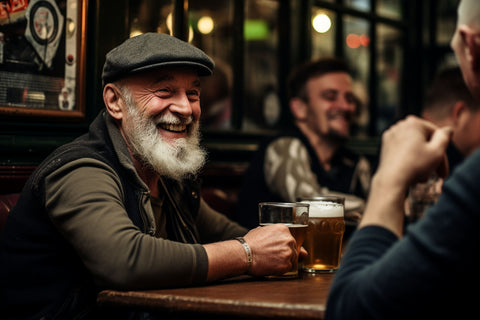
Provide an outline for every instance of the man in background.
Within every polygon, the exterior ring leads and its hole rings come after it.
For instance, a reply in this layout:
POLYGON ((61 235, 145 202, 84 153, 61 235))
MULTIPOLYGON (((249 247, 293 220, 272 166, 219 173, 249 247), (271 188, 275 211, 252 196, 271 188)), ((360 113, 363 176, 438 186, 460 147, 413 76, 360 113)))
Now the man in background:
MULTIPOLYGON (((424 119, 428 120, 440 127, 449 126, 453 132, 451 141, 448 146, 446 151, 449 167, 449 171, 453 172, 458 165, 480 145, 480 104, 477 103, 465 83, 459 66, 443 68, 435 77, 426 94, 421 115, 424 119)), ((441 191, 444 179, 434 175, 426 183, 418 183, 410 188, 406 206, 406 214, 409 221, 413 222, 424 216, 427 207, 436 202, 441 191)))
POLYGON ((294 125, 292 129, 266 141, 261 146, 254 157, 246 175, 243 188, 239 196, 238 207, 236 219, 243 225, 250 228, 258 225, 258 203, 264 201, 297 201, 298 198, 340 193, 346 197, 347 219, 357 220, 362 209, 369 187, 371 170, 369 161, 346 148, 345 144, 350 137, 350 132, 357 110, 357 102, 352 89, 352 79, 349 68, 343 60, 332 58, 325 58, 299 65, 288 78, 289 98, 289 105, 294 125))
POLYGON ((448 126, 452 128, 453 132, 452 139, 447 150, 447 155, 449 162, 450 172, 468 156, 480 145, 480 105, 474 98, 466 85, 459 67, 450 67, 442 70, 436 76, 429 89, 425 98, 424 107, 422 113, 422 117, 432 122, 441 127, 448 126))

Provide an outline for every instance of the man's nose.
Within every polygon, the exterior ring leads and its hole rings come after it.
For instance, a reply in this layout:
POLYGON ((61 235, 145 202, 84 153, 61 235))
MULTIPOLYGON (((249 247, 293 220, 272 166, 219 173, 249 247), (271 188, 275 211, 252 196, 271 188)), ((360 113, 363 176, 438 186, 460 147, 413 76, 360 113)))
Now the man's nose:
POLYGON ((356 107, 356 104, 354 100, 352 100, 352 98, 345 96, 339 96, 339 97, 337 100, 337 105, 342 109, 346 111, 349 111, 354 112, 356 107))
POLYGON ((169 110, 173 113, 175 113, 181 115, 181 116, 186 118, 192 116, 193 111, 192 108, 190 101, 185 93, 180 93, 175 96, 169 108, 169 110))

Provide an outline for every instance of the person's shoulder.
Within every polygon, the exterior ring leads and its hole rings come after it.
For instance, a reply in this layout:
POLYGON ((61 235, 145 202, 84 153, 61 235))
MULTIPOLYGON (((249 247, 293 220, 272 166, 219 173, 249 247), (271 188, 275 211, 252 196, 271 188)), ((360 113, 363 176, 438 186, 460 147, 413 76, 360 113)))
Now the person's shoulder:
POLYGON ((476 149, 468 159, 477 159, 475 160, 470 160, 475 162, 478 161, 479 158, 480 160, 480 147, 476 149))
POLYGON ((290 145, 294 143, 301 143, 303 144, 301 140, 297 137, 293 136, 289 136, 281 135, 283 136, 278 136, 271 140, 268 145, 281 145, 286 146, 290 145))
POLYGON ((480 176, 480 165, 479 167, 480 159, 480 148, 477 148, 471 155, 466 158, 465 159, 461 164, 457 166, 454 172, 451 172, 452 175, 458 172, 474 173, 479 174, 480 176))
POLYGON ((293 136, 284 136, 286 135, 277 137, 271 141, 266 147, 266 152, 274 152, 277 154, 282 154, 294 156, 302 153, 306 152, 306 147, 304 143, 300 138, 293 136))
POLYGON ((443 189, 444 190, 451 188, 452 190, 469 189, 474 190, 474 192, 477 192, 479 184, 480 178, 480 148, 473 153, 469 156, 451 172, 447 179, 445 181, 443 189))
POLYGON ((274 145, 275 146, 288 146, 292 144, 305 144, 307 140, 306 139, 298 130, 288 129, 287 130, 280 132, 275 135, 271 136, 263 141, 263 145, 267 147, 274 145))

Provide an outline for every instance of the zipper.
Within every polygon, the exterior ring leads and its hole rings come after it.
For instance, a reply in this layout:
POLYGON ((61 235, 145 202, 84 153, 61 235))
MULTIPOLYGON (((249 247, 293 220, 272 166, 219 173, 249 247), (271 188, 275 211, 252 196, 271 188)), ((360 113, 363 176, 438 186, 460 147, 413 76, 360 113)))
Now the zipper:
MULTIPOLYGON (((196 238, 192 231, 191 230, 185 222, 177 205, 169 191, 164 182, 162 178, 161 176, 159 180, 168 198, 174 209, 177 214, 177 216, 179 219, 184 230, 190 234, 192 240, 196 243, 196 238)), ((187 240, 182 236, 183 240, 186 244, 187 240)))
POLYGON ((155 232, 153 227, 151 223, 148 223, 148 219, 147 214, 144 208, 144 203, 148 200, 149 196, 150 196, 148 192, 140 192, 141 194, 141 200, 138 204, 139 208, 140 216, 144 226, 144 233, 154 236, 155 232))

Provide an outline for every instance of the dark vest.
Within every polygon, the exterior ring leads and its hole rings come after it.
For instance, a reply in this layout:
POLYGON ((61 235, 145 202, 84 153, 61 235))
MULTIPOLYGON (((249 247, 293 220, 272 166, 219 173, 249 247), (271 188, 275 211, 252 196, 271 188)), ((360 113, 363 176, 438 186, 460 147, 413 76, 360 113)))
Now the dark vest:
MULTIPOLYGON (((147 191, 133 174, 121 165, 115 151, 106 126, 105 113, 101 113, 91 125, 88 133, 57 149, 42 162, 26 183, 16 206, 10 213, 1 236, 0 251, 0 310, 5 310, 13 316, 28 317, 33 315, 27 312, 35 311, 35 318, 58 319, 70 319, 83 314, 89 314, 95 307, 96 293, 101 289, 94 286, 92 277, 79 258, 73 248, 63 237, 49 219, 44 205, 45 194, 44 183, 46 176, 69 162, 82 158, 92 158, 103 162, 114 169, 120 178, 124 191, 125 207, 132 222, 141 230, 146 233, 144 222, 140 210, 139 202, 141 195, 147 191)), ((192 230, 194 239, 187 238, 186 242, 195 242, 198 234, 193 223, 199 208, 199 198, 191 196, 198 193, 198 185, 192 183, 181 189, 185 197, 179 209, 170 209, 165 211, 180 212, 182 223, 192 230)), ((176 199, 182 196, 176 195, 176 199)))

